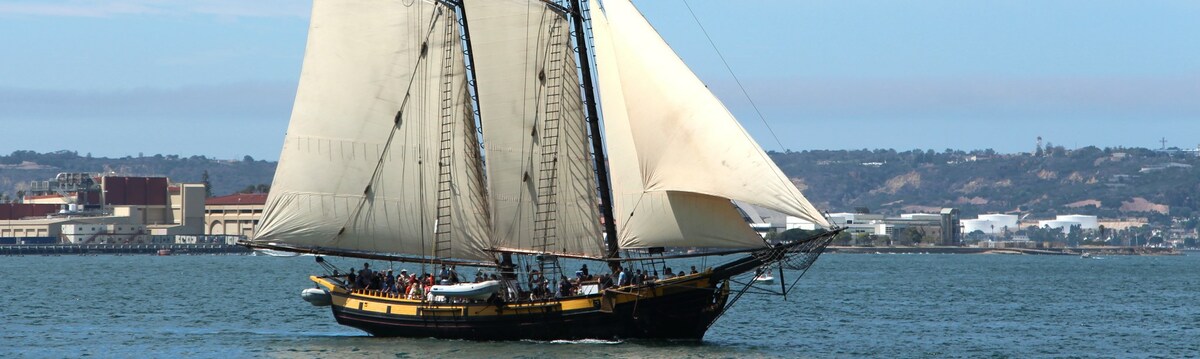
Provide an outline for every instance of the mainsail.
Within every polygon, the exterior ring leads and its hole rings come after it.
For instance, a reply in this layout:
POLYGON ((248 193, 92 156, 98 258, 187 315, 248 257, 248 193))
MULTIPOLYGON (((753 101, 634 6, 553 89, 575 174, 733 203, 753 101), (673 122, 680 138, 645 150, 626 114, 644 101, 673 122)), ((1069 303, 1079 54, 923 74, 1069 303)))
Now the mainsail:
POLYGON ((467 81, 462 44, 455 10, 439 2, 396 0, 360 2, 314 0, 308 43, 298 92, 280 161, 255 243, 281 243, 289 246, 486 260, 494 258, 484 250, 491 248, 489 217, 467 81))
POLYGON ((467 0, 464 4, 470 29, 483 131, 496 247, 575 254, 593 257, 603 256, 604 249, 600 230, 595 178, 588 146, 589 142, 583 110, 570 22, 562 10, 542 0, 467 0))
POLYGON ((738 200, 766 207, 828 227, 828 223, 804 197, 721 103, 671 49, 628 0, 609 0, 601 14, 596 0, 591 0, 597 67, 614 193, 615 212, 621 248, 669 246, 760 247, 765 244, 745 223, 729 200, 738 200))

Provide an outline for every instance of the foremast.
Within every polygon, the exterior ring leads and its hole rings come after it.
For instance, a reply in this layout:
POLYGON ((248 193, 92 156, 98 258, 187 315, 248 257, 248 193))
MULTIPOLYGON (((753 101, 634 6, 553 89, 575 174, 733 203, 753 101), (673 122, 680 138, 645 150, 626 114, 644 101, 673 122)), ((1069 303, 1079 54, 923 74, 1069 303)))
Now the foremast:
POLYGON ((586 20, 584 13, 588 10, 583 8, 581 0, 571 0, 572 9, 571 13, 574 20, 575 36, 580 60, 582 83, 589 127, 591 134, 593 155, 600 199, 600 207, 602 212, 605 238, 607 250, 606 257, 610 259, 609 265, 614 272, 621 267, 619 262, 610 260, 619 258, 619 247, 613 205, 610 181, 607 168, 607 161, 605 153, 592 75, 592 60, 584 25, 586 20))

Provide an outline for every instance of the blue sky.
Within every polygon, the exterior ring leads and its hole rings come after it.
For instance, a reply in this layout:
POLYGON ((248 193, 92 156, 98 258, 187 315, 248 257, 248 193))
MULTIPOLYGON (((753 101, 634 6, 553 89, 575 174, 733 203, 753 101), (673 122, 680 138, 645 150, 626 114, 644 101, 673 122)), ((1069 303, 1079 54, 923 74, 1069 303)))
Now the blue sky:
MULTIPOLYGON (((786 148, 793 150, 878 148, 995 149, 1001 152, 1031 151, 1036 136, 1066 147, 1091 145, 1157 147, 1159 138, 1166 137, 1169 146, 1196 147, 1200 140, 1200 1, 985 1, 739 1, 689 0, 689 4, 786 148)), ((310 2, 302 0, 5 0, 0 7, 0 151, 68 149, 103 157, 158 153, 239 158, 247 154, 260 159, 277 159, 287 123, 303 54, 310 2)), ((767 149, 780 149, 735 83, 681 0, 634 0, 654 26, 767 149)))

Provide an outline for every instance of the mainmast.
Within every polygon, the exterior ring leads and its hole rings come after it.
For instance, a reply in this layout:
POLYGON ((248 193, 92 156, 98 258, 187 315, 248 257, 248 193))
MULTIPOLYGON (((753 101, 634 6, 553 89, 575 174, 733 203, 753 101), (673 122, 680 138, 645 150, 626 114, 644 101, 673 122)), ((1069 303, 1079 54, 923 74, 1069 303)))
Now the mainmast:
MULTIPOLYGON (((604 228, 607 250, 606 257, 611 259, 619 257, 619 250, 610 183, 601 132, 591 69, 591 58, 585 33, 583 11, 580 0, 571 0, 576 40, 581 68, 584 97, 590 128, 595 166, 599 189, 601 213, 604 219, 604 228)), ((615 268, 619 267, 619 262, 610 261, 609 266, 615 268)))

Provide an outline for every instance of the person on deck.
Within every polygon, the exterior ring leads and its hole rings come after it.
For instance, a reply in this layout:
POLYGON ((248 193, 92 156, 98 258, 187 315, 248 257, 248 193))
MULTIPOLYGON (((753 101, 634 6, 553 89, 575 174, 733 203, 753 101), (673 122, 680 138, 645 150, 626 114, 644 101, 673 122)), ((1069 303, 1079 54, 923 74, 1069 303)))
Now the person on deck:
POLYGON ((695 266, 691 266, 691 273, 689 274, 698 274, 698 272, 695 266))
POLYGON ((351 287, 351 289, 353 289, 357 288, 357 278, 355 272, 353 268, 352 267, 347 275, 347 285, 351 287))
POLYGON ((424 291, 423 286, 419 278, 415 278, 415 273, 414 276, 409 293, 409 299, 420 299, 424 297, 424 291))
POLYGON ((408 281, 407 274, 406 270, 402 269, 399 274, 396 278, 396 282, 395 287, 393 293, 402 295, 406 294, 407 287, 408 281))
POLYGON ((373 277, 373 273, 369 267, 369 263, 364 262, 363 267, 359 272, 359 276, 358 274, 360 288, 369 289, 373 277))
POLYGON ((384 283, 385 283, 384 290, 390 293, 395 293, 396 278, 393 273, 393 269, 388 269, 386 277, 384 283))
POLYGON ((566 276, 561 276, 560 280, 559 289, 559 297, 568 297, 572 295, 572 290, 573 286, 572 285, 566 276))
POLYGON ((626 272, 623 268, 618 268, 617 281, 617 286, 623 286, 627 285, 629 280, 628 276, 626 272))
POLYGON ((542 293, 540 290, 541 285, 541 281, 540 272, 535 269, 530 272, 528 279, 528 284, 530 289, 530 293, 535 297, 540 297, 542 293))

